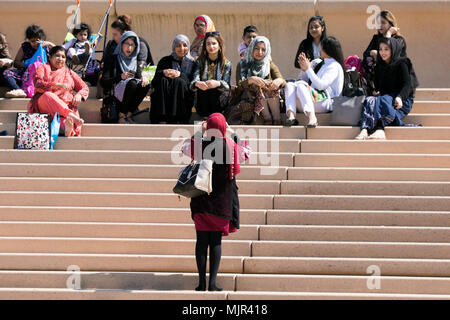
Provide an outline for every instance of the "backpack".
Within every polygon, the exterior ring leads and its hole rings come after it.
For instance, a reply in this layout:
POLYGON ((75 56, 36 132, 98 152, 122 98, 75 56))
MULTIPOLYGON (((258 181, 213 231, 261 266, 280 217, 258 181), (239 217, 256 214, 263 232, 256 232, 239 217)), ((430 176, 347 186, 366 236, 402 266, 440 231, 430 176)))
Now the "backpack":
POLYGON ((35 73, 38 67, 42 65, 41 58, 42 57, 38 56, 36 62, 32 63, 28 68, 24 74, 24 79, 22 83, 22 88, 25 93, 26 93, 28 98, 30 98, 34 96, 35 89, 33 79, 35 73))
POLYGON ((360 72, 361 76, 364 76, 364 70, 362 66, 362 59, 357 56, 348 56, 344 62, 344 63, 348 71, 349 70, 354 70, 360 72))
POLYGON ((342 92, 342 96, 351 97, 366 95, 366 91, 363 86, 360 72, 359 72, 355 70, 347 70, 344 74, 344 84, 342 92))

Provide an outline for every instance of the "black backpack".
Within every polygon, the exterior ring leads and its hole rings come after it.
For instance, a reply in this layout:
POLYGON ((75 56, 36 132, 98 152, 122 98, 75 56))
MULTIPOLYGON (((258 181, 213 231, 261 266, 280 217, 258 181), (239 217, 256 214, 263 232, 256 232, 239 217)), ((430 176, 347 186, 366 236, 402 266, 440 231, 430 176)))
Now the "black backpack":
POLYGON ((363 86, 361 76, 359 72, 354 70, 349 70, 344 72, 344 84, 343 88, 342 95, 348 97, 352 97, 366 95, 366 91, 363 86))

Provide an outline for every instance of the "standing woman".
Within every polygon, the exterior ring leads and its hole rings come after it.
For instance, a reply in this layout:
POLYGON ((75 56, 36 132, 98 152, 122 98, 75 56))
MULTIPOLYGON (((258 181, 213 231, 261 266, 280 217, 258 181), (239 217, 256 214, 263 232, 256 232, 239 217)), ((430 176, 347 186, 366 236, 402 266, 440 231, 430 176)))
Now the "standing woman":
POLYGON ((254 109, 257 114, 262 112, 264 119, 264 124, 272 125, 270 124, 281 125, 280 111, 279 88, 285 86, 286 82, 283 78, 278 68, 271 58, 271 48, 269 40, 263 36, 258 36, 252 40, 246 51, 244 57, 238 65, 236 73, 236 82, 239 88, 243 90, 241 98, 244 101, 251 101, 254 105, 254 109))
POLYGON ((60 116, 60 123, 61 121, 60 131, 64 132, 65 136, 80 136, 82 126, 85 122, 80 117, 77 107, 80 103, 88 98, 89 88, 75 72, 66 67, 66 52, 63 46, 53 46, 49 53, 49 61, 44 65, 39 66, 34 75, 33 79, 35 87, 35 93, 28 105, 28 113, 48 113, 53 117, 57 111, 60 116))
POLYGON ((138 54, 140 47, 139 37, 134 32, 128 31, 123 34, 115 50, 113 55, 106 58, 103 74, 101 81, 102 86, 109 92, 113 87, 115 97, 120 101, 119 120, 118 122, 123 124, 134 123, 129 117, 138 110, 138 107, 145 97, 150 87, 148 78, 142 77, 141 68, 138 64, 138 54))
POLYGON ((226 58, 224 40, 218 32, 206 33, 202 47, 202 51, 197 63, 197 67, 195 72, 193 81, 191 83, 191 88, 197 95, 196 112, 202 117, 207 117, 211 114, 217 112, 222 112, 226 106, 226 98, 230 90, 231 62, 226 58))
POLYGON ((409 58, 402 56, 402 43, 398 40, 394 38, 380 38, 379 50, 377 54, 377 64, 375 70, 375 83, 376 97, 370 96, 366 98, 363 105, 361 125, 361 132, 355 139, 359 140, 372 139, 386 139, 384 127, 390 125, 397 126, 401 126, 405 125, 402 120, 411 110, 414 98, 415 90, 418 86, 418 82, 411 62, 409 58))
POLYGON ((316 75, 311 63, 304 53, 301 53, 299 57, 299 65, 304 73, 305 79, 292 83, 287 84, 285 89, 286 109, 287 118, 286 122, 287 126, 298 125, 298 121, 295 117, 297 110, 304 113, 309 119, 307 127, 313 128, 318 125, 316 113, 325 113, 333 111, 333 98, 341 95, 344 83, 344 62, 342 49, 339 41, 335 38, 330 36, 322 40, 321 57, 324 63, 316 75), (297 96, 302 105, 297 105, 297 96), (310 86, 306 81, 312 82, 310 86))
POLYGON ((235 231, 239 228, 239 202, 237 193, 236 176, 240 171, 240 162, 248 158, 248 154, 244 154, 243 149, 240 148, 237 136, 233 133, 231 138, 226 137, 227 129, 231 131, 223 115, 219 113, 213 113, 202 125, 202 134, 198 133, 184 143, 182 152, 193 159, 202 158, 214 160, 212 172, 212 192, 208 195, 199 196, 191 199, 190 207, 196 230, 197 240, 195 252, 199 278, 199 284, 195 291, 206 291, 206 266, 208 245, 210 249, 210 273, 208 291, 221 291, 222 289, 215 284, 221 257, 221 244, 222 236, 226 236, 235 231), (206 136, 200 139, 204 134, 206 129, 206 136))
POLYGON ((306 38, 300 44, 298 48, 297 52, 295 56, 294 63, 295 68, 301 69, 298 60, 301 53, 304 53, 310 61, 317 59, 321 57, 321 41, 328 36, 326 36, 326 25, 324 20, 322 16, 314 16, 309 19, 306 38))
POLYGON ((184 35, 181 34, 176 36, 172 43, 172 54, 161 59, 158 63, 155 75, 152 81, 152 86, 155 91, 151 94, 150 123, 159 123, 163 121, 174 124, 179 123, 188 124, 191 115, 193 103, 193 94, 189 87, 195 71, 195 61, 189 53, 190 45, 189 39, 184 35))
POLYGON ((196 38, 193 40, 192 45, 190 49, 190 55, 196 60, 202 51, 202 46, 203 42, 206 32, 215 32, 215 26, 212 20, 209 16, 205 15, 200 15, 195 18, 194 23, 194 30, 196 34, 196 38))
POLYGON ((397 21, 395 17, 391 12, 387 10, 382 10, 377 17, 377 21, 380 23, 378 31, 373 37, 370 43, 366 49, 363 54, 363 60, 364 78, 368 88, 369 94, 372 94, 375 88, 374 78, 375 76, 375 68, 377 59, 378 47, 380 39, 385 38, 389 38, 393 37, 399 41, 401 45, 401 57, 407 57, 406 48, 406 42, 404 38, 400 35, 400 29, 398 26, 397 21))

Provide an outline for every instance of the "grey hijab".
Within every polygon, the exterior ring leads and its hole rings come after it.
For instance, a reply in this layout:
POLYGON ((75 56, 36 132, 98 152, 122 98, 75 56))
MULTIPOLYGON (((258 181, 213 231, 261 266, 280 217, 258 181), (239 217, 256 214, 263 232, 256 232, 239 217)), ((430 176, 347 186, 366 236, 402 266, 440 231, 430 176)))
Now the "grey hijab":
POLYGON ((140 44, 139 37, 135 33, 131 31, 127 31, 122 35, 120 40, 114 51, 114 55, 116 55, 119 62, 122 72, 131 72, 136 73, 137 69, 137 57, 140 50, 140 44), (127 39, 131 37, 134 37, 136 41, 137 45, 135 49, 132 54, 128 57, 123 53, 122 48, 122 43, 127 39))
POLYGON ((252 40, 245 52, 244 58, 240 61, 241 69, 241 79, 244 80, 252 76, 257 76, 264 79, 268 76, 270 71, 271 49, 269 40, 263 36, 258 36, 252 40), (265 44, 266 49, 264 58, 258 61, 254 59, 253 54, 254 49, 256 45, 261 42, 265 44))
POLYGON ((192 72, 195 62, 194 58, 191 56, 190 51, 190 42, 187 36, 186 36, 182 34, 178 34, 174 39, 172 43, 172 53, 171 55, 173 59, 172 66, 172 68, 186 74, 190 75, 192 72), (180 42, 184 42, 187 45, 188 49, 188 53, 182 58, 178 57, 176 53, 175 54, 175 49, 180 42))

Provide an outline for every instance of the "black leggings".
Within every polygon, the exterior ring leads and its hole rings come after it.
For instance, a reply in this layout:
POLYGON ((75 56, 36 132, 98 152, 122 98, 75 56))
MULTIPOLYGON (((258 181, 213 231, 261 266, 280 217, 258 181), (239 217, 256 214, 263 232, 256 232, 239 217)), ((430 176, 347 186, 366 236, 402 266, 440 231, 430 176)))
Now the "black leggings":
POLYGON ((134 78, 127 83, 124 94, 123 100, 120 106, 120 112, 126 114, 129 112, 133 113, 137 111, 140 104, 145 97, 151 85, 147 85, 146 87, 142 87, 141 83, 138 83, 134 78))
POLYGON ((195 252, 197 265, 199 276, 199 285, 205 287, 206 283, 206 265, 208 245, 210 248, 210 268, 209 287, 216 286, 216 279, 219 267, 221 256, 221 249, 222 231, 196 231, 197 235, 197 239, 195 252))

